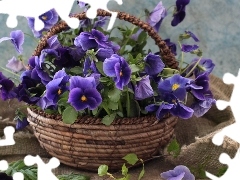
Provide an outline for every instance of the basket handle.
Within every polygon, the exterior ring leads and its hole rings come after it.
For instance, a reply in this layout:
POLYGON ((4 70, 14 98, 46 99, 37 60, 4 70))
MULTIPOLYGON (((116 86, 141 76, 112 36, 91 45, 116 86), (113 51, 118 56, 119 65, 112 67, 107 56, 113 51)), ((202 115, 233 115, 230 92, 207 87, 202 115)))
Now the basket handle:
MULTIPOLYGON (((167 66, 174 69, 178 69, 178 63, 176 60, 174 55, 166 44, 161 38, 155 30, 147 23, 142 21, 138 18, 127 13, 123 12, 118 12, 117 18, 121 20, 124 20, 139 27, 149 34, 149 36, 154 40, 156 44, 159 48, 159 51, 163 61, 167 66)), ((60 22, 52 27, 47 33, 47 34, 42 37, 38 45, 34 51, 33 56, 38 56, 40 55, 42 50, 47 46, 47 39, 48 39, 52 36, 57 34, 69 28, 66 22, 64 21, 60 21, 60 22)), ((80 20, 87 19, 85 11, 84 13, 75 14, 70 16, 73 17, 77 18, 80 20)), ((108 12, 104 10, 99 9, 97 13, 97 16, 111 16, 111 13, 108 12)))

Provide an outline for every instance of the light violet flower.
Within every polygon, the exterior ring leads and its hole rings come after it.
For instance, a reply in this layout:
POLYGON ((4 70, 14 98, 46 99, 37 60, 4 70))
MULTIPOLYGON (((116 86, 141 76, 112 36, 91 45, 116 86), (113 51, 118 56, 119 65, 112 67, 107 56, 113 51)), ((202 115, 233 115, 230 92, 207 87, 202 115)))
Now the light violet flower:
POLYGON ((18 72, 19 72, 24 69, 24 65, 23 65, 22 61, 16 59, 16 57, 12 57, 12 59, 8 60, 8 62, 6 66, 8 68, 17 73, 18 72))
POLYGON ((166 180, 195 180, 195 177, 194 176, 186 166, 180 165, 178 166, 177 166, 172 170, 167 171, 160 174, 162 178, 164 178, 166 180))
POLYGON ((135 86, 135 99, 140 100, 142 100, 153 96, 154 94, 154 92, 150 84, 150 81, 149 76, 144 76, 146 77, 142 77, 142 79, 138 82, 137 83, 135 86))
POLYGON ((182 46, 181 50, 186 53, 193 52, 193 51, 198 49, 200 47, 197 45, 190 45, 182 44, 182 46))
POLYGON ((144 58, 145 64, 145 69, 144 69, 147 74, 150 75, 156 75, 162 71, 165 66, 161 59, 159 55, 155 55, 155 54, 150 53, 144 58))
POLYGON ((0 39, 0 43, 4 42, 2 41, 10 40, 11 42, 14 46, 17 51, 21 54, 23 50, 23 47, 22 46, 24 42, 24 33, 20 30, 14 30, 16 31, 12 31, 10 34, 10 37, 4 37, 0 39))

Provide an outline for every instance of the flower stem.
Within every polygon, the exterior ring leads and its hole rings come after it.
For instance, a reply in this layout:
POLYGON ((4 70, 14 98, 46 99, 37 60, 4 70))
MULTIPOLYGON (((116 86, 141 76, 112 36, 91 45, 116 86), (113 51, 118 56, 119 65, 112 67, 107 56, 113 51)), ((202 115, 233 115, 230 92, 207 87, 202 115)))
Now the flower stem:
POLYGON ((23 34, 28 36, 38 43, 38 42, 35 37, 27 33, 25 33, 23 34))
POLYGON ((0 68, 16 76, 20 77, 21 76, 5 68, 1 67, 0 68))
MULTIPOLYGON (((181 55, 180 68, 180 75, 181 73, 183 63, 184 55, 183 51, 181 51, 181 55)), ((181 49, 182 49, 182 45, 181 45, 180 41, 178 41, 180 48, 181 49)))
POLYGON ((187 77, 185 78, 189 77, 194 70, 198 65, 202 58, 202 55, 193 67, 188 73, 185 77, 187 77))
POLYGON ((127 117, 130 117, 130 101, 128 89, 127 90, 127 117))

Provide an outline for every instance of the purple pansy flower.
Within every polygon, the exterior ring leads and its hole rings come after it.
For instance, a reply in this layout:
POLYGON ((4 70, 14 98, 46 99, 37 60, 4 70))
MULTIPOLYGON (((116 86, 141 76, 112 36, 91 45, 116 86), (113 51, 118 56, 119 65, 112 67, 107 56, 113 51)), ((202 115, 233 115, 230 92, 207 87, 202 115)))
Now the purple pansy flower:
POLYGON ((13 88, 14 88, 14 83, 9 79, 5 77, 2 73, 1 71, 0 74, 0 92, 2 100, 6 101, 4 100, 15 98, 16 95, 13 88))
POLYGON ((38 38, 42 36, 42 32, 45 31, 49 30, 53 25, 57 23, 58 19, 58 15, 56 11, 54 10, 56 9, 50 9, 52 10, 48 11, 45 13, 39 16, 39 18, 44 24, 44 28, 39 31, 36 31, 35 28, 34 24, 35 22, 35 18, 31 17, 27 17, 29 27, 30 27, 34 35, 34 36, 38 38))
POLYGON ((178 54, 176 53, 177 49, 176 44, 170 41, 170 39, 166 39, 164 40, 167 45, 170 49, 172 53, 176 56, 178 54))
POLYGON ((79 76, 72 76, 70 79, 70 90, 68 102, 69 103, 78 111, 81 110, 88 108, 91 110, 95 109, 101 104, 102 100, 100 93, 97 91, 96 87, 96 83, 94 77, 88 77, 84 78, 79 76))
POLYGON ((160 1, 157 5, 152 12, 150 12, 149 16, 147 20, 147 21, 155 30, 157 32, 159 31, 160 27, 161 24, 163 19, 167 16, 167 11, 163 5, 162 6, 162 1, 160 1))
POLYGON ((109 58, 105 59, 105 60, 103 63, 103 70, 106 75, 110 77, 113 77, 115 82, 116 87, 121 90, 123 89, 123 86, 125 86, 129 83, 131 74, 131 70, 129 66, 124 58, 116 54, 114 54, 109 58))
MULTIPOLYGON (((162 6, 162 1, 160 1, 157 5, 152 12, 149 13, 149 15, 146 20, 148 24, 154 28, 156 32, 158 32, 160 28, 160 26, 163 20, 167 15, 167 11, 163 5, 162 6)), ((134 34, 133 34, 131 38, 135 40, 136 41, 143 30, 141 29, 140 29, 134 34)))
POLYGON ((92 30, 91 32, 84 32, 80 33, 80 35, 75 38, 74 43, 76 46, 81 47, 85 51, 90 49, 94 49, 100 47, 98 46, 105 48, 109 48, 108 37, 106 36, 101 32, 97 30, 93 29, 92 30))
POLYGON ((185 31, 186 35, 187 34, 192 38, 194 38, 192 39, 196 42, 199 42, 199 40, 197 36, 190 31, 185 31))
POLYGON ((22 46, 24 42, 24 33, 20 30, 14 30, 16 31, 12 31, 10 34, 10 37, 4 37, 0 39, 0 43, 7 40, 10 40, 13 45, 14 45, 16 50, 20 53, 22 53, 23 49, 22 46))
POLYGON ((101 16, 98 16, 96 21, 94 23, 93 28, 95 29, 99 27, 103 27, 106 23, 106 21, 110 18, 106 16, 105 17, 101 16))
POLYGON ((80 2, 82 1, 77 0, 77 3, 80 8, 84 8, 86 5, 86 3, 84 2, 80 2))
POLYGON ((154 94, 154 92, 150 84, 150 81, 149 76, 145 76, 144 78, 143 76, 141 80, 137 82, 137 85, 136 83, 134 90, 135 88, 135 99, 140 100, 142 100, 153 96, 154 94))
POLYGON ((47 108, 53 107, 54 109, 56 107, 56 103, 55 103, 47 98, 48 97, 44 96, 43 97, 42 96, 36 104, 38 106, 43 110, 47 108))
POLYGON ((62 47, 62 46, 58 39, 58 35, 53 35, 55 36, 51 36, 48 40, 47 38, 48 47, 46 48, 52 49, 56 49, 62 47))
POLYGON ((69 49, 69 53, 75 61, 79 61, 86 55, 86 51, 85 51, 80 47, 74 47, 76 48, 71 48, 69 49))
POLYGON ((114 53, 113 49, 111 48, 99 48, 96 53, 96 56, 98 60, 103 61, 107 58, 110 58, 114 53))
POLYGON ((178 99, 183 100, 186 96, 186 85, 190 83, 191 79, 185 78, 179 75, 180 74, 176 74, 171 77, 167 78, 159 83, 158 88, 160 92, 167 93, 171 93, 175 95, 178 99))
POLYGON ((59 70, 54 76, 53 80, 49 82, 46 86, 46 97, 48 100, 54 102, 52 103, 57 103, 58 100, 60 95, 64 93, 64 92, 68 90, 68 87, 66 85, 69 79, 69 77, 65 72, 64 70, 59 70))
POLYGON ((186 53, 192 52, 198 49, 200 47, 197 45, 190 45, 182 44, 181 52, 182 51, 186 53))
POLYGON ((166 114, 170 112, 170 108, 171 109, 173 108, 173 104, 164 103, 164 102, 159 105, 160 104, 151 104, 145 107, 145 110, 149 112, 155 112, 156 114, 156 118, 159 120, 161 120, 166 114))
POLYGON ((160 174, 162 178, 164 178, 166 180, 195 180, 195 177, 194 176, 186 166, 180 165, 178 166, 177 166, 172 170, 167 171, 160 174))
POLYGON ((195 101, 191 106, 191 107, 194 111, 194 115, 197 117, 200 117, 204 115, 212 106, 212 105, 216 103, 216 100, 214 99, 212 94, 210 90, 209 89, 206 93, 205 91, 204 98, 205 96, 204 100, 201 100, 195 99, 195 101))
POLYGON ((16 57, 12 57, 12 59, 8 60, 8 64, 7 62, 6 67, 17 73, 18 72, 19 72, 24 69, 24 66, 22 61, 16 59, 16 57))
POLYGON ((19 118, 17 119, 16 130, 21 130, 25 128, 25 127, 29 125, 29 122, 27 121, 27 117, 25 117, 21 119, 19 118))
POLYGON ((150 53, 144 58, 145 64, 145 69, 144 69, 147 74, 150 75, 155 75, 161 72, 165 66, 161 59, 159 55, 155 55, 155 54, 150 53))
POLYGON ((173 19, 171 23, 172 26, 176 26, 183 21, 186 15, 185 9, 186 5, 188 5, 190 1, 191 0, 177 0, 176 3, 176 12, 174 12, 173 17, 173 19))
POLYGON ((19 101, 21 101, 25 102, 29 104, 36 104, 40 98, 40 97, 43 93, 42 90, 41 90, 37 88, 38 82, 27 76, 23 76, 21 82, 18 87, 17 86, 14 90, 19 101), (35 96, 32 96, 33 95, 35 96))
POLYGON ((198 68, 195 68, 193 72, 194 72, 195 76, 197 76, 202 73, 205 72, 207 72, 209 74, 211 73, 215 66, 215 65, 212 61, 211 59, 202 58, 200 61, 199 60, 199 58, 196 58, 192 60, 190 64, 190 65, 186 71, 187 74, 193 67, 194 67, 196 63, 199 61, 199 62, 197 67, 198 68))
POLYGON ((198 76, 197 77, 197 78, 188 85, 190 88, 190 90, 194 97, 200 100, 204 100, 205 99, 204 95, 209 89, 209 80, 208 73, 203 73, 198 76))

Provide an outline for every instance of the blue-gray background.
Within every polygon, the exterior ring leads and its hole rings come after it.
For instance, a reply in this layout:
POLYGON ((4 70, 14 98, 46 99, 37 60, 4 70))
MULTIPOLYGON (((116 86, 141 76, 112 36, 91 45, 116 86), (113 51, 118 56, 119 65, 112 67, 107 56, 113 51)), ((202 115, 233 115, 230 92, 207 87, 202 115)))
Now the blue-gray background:
MULTIPOLYGON (((177 42, 179 34, 184 32, 185 30, 189 30, 195 33, 199 37, 200 41, 199 45, 203 52, 203 56, 207 58, 211 58, 216 65, 213 73, 222 79, 223 73, 230 72, 237 75, 240 64, 240 60, 239 56, 240 50, 240 2, 237 0, 191 0, 190 4, 187 6, 186 11, 187 15, 184 21, 176 27, 171 27, 170 23, 172 18, 171 14, 174 8, 170 8, 169 13, 163 22, 159 33, 163 39, 167 38, 171 38, 171 41, 177 42)), ((112 1, 109 5, 110 9, 125 11, 138 17, 144 15, 144 10, 146 7, 150 11, 158 4, 159 0, 123 0, 123 5, 119 6, 112 1)), ((0 64, 3 68, 8 60, 14 56, 18 55, 10 42, 4 42, 0 44, 0 64)), ((24 50, 23 54, 26 60, 28 59, 37 43, 37 42, 28 36, 25 36, 24 50)), ((10 31, 14 29, 7 28, 6 23, 7 15, 0 14, 0 37, 9 36, 10 31)), ((20 29, 26 33, 32 35, 30 30, 28 27, 26 19, 22 17, 18 17, 19 23, 16 29, 20 29)), ((175 4, 175 0, 162 0, 164 6, 167 8, 175 4)), ((81 10, 76 5, 71 12, 77 12, 81 10)), ((152 50, 156 48, 152 42, 149 45, 152 50)), ((186 61, 190 61, 192 57, 187 55, 186 61)), ((28 8, 23 6, 18 8, 28 8)), ((118 20, 116 24, 121 23, 118 20)))

